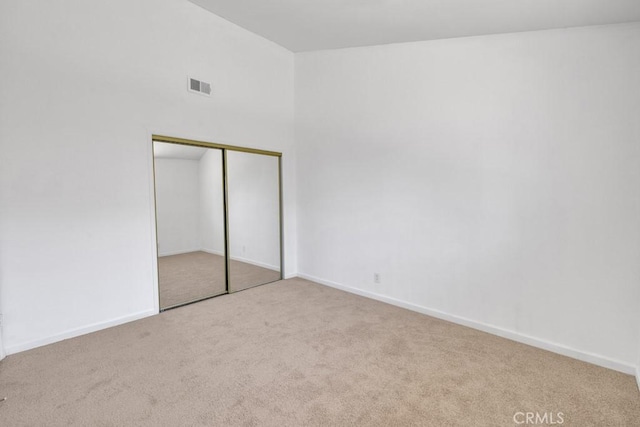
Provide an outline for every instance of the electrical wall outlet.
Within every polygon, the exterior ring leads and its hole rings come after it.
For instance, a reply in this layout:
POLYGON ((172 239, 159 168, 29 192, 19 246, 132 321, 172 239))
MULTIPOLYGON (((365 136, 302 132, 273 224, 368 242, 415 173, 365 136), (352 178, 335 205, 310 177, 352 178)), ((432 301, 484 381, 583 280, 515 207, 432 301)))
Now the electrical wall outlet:
POLYGON ((380 274, 378 273, 374 273, 374 283, 380 283, 380 274))

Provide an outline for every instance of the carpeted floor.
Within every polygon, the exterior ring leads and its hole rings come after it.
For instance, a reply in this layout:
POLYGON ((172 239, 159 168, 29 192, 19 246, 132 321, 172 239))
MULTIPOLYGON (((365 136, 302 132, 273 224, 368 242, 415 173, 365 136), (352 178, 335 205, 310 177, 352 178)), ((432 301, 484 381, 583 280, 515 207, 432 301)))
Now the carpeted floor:
MULTIPOLYGON (((159 257, 158 264, 160 299, 160 305, 162 309, 226 293, 225 278, 225 257, 201 251, 197 251, 183 254, 159 257)), ((277 281, 280 277, 279 272, 231 259, 230 265, 231 279, 231 292, 242 290, 261 284, 277 281)))
POLYGON ((149 318, 10 356, 0 363, 0 394, 8 399, 0 405, 0 426, 345 426, 514 426, 515 412, 562 413, 563 426, 637 426, 640 419, 640 396, 633 377, 371 300, 298 279, 291 279, 179 308, 149 318))

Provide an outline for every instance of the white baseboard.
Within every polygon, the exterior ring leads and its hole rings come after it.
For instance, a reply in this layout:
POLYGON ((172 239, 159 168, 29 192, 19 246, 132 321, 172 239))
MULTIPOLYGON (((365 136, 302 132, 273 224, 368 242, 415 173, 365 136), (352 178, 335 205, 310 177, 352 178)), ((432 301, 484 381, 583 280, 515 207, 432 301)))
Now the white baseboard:
MULTIPOLYGON (((4 359, 6 356, 5 350, 3 344, 2 338, 2 334, 1 329, 0 330, 0 360, 4 359)), ((2 326, 0 323, 0 329, 2 326)))
POLYGON ((203 250, 199 248, 195 248, 193 249, 189 249, 174 251, 170 251, 166 252, 158 253, 158 257, 177 255, 195 252, 197 252, 203 250))
POLYGON ((224 256, 224 251, 221 251, 207 248, 203 248, 199 250, 210 254, 212 254, 222 256, 224 256))
POLYGON ((301 277, 297 274, 299 273, 290 273, 283 276, 285 280, 288 279, 296 278, 297 277, 301 277))
MULTIPOLYGON (((158 256, 161 257, 175 255, 183 254, 200 251, 220 256, 224 256, 224 252, 208 248, 199 248, 195 249, 160 253, 158 256)), ((257 261, 241 257, 233 256, 232 255, 231 259, 275 271, 279 271, 280 267, 257 261)), ((295 275, 290 277, 296 277, 295 275)))
POLYGON ((637 368, 630 364, 595 354, 574 349, 566 346, 498 327, 440 311, 379 294, 347 286, 334 282, 305 274, 299 272, 298 277, 351 293, 387 303, 447 321, 465 326, 515 341, 562 355, 628 374, 635 375, 640 387, 640 381, 637 368))
POLYGON ((279 266, 275 266, 265 263, 258 261, 252 260, 245 258, 234 256, 232 256, 231 259, 237 261, 243 262, 249 264, 275 271, 280 271, 280 267, 279 266))
POLYGON ((5 348, 7 356, 9 355, 50 344, 64 340, 122 324, 147 317, 158 313, 153 310, 144 311, 124 316, 101 322, 95 323, 85 326, 68 330, 64 332, 44 338, 12 345, 5 348))
POLYGON ((640 366, 636 367, 635 375, 637 384, 638 386, 639 392, 640 390, 640 366))

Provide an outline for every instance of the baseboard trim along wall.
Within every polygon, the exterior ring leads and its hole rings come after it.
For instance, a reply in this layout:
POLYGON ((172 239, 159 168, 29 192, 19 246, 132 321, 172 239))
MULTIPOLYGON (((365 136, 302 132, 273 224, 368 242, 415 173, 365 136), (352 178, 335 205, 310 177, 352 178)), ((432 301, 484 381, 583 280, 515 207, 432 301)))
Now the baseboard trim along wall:
POLYGON ((204 252, 211 254, 222 256, 224 256, 224 251, 222 251, 211 249, 206 248, 202 248, 198 250, 204 252))
POLYGON ((640 366, 636 368, 635 376, 639 391, 640 391, 640 366))
POLYGON ((25 342, 15 345, 9 346, 5 348, 6 354, 9 355, 17 353, 50 344, 79 336, 126 323, 137 320, 157 314, 155 310, 148 310, 112 319, 107 321, 94 323, 89 325, 73 329, 44 338, 25 342))
POLYGON ((280 267, 257 261, 245 258, 234 256, 231 257, 232 261, 233 260, 242 262, 260 267, 275 271, 279 271, 280 267))
POLYGON ((158 257, 177 255, 195 252, 201 251, 203 249, 197 248, 193 249, 189 249, 174 251, 165 252, 161 253, 158 253, 158 257))
POLYGON ((383 295, 362 290, 299 272, 298 277, 305 279, 327 286, 376 300, 437 318, 485 332, 545 350, 631 375, 635 375, 640 388, 640 371, 635 366, 619 361, 598 355, 573 349, 565 346, 487 324, 407 302, 383 295))
MULTIPOLYGON (((275 271, 279 271, 281 267, 272 265, 258 261, 256 261, 249 259, 240 257, 232 256, 231 259, 264 268, 269 269, 275 271)), ((217 255, 224 256, 224 252, 206 248, 202 248, 200 251, 208 253, 217 255)), ((290 277, 296 277, 295 275, 290 277)))

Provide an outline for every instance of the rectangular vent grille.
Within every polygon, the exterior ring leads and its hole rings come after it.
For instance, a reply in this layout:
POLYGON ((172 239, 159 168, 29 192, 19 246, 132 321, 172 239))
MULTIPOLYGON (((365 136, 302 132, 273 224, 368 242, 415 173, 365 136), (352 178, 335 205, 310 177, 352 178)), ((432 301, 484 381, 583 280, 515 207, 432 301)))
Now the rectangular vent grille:
POLYGON ((203 95, 210 96, 211 92, 211 84, 209 83, 192 78, 188 77, 188 91, 198 93, 203 95))

